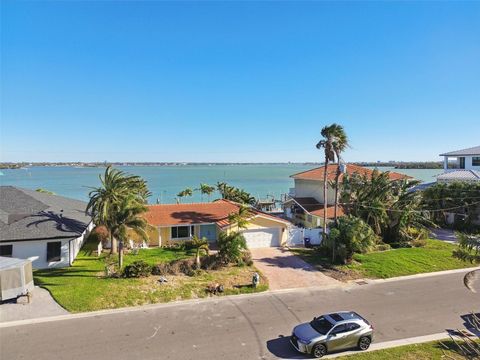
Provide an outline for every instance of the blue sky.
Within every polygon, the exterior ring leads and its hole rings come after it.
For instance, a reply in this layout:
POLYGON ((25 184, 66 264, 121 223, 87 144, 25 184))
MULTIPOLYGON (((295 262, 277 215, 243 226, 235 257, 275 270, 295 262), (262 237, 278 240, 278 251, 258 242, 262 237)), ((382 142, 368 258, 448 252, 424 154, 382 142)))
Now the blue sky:
POLYGON ((241 162, 318 161, 323 157, 315 147, 322 126, 335 122, 345 125, 352 147, 345 154, 346 161, 439 160, 438 153, 480 144, 480 2, 179 2, 23 2, 1 1, 1 161, 237 161, 241 162))

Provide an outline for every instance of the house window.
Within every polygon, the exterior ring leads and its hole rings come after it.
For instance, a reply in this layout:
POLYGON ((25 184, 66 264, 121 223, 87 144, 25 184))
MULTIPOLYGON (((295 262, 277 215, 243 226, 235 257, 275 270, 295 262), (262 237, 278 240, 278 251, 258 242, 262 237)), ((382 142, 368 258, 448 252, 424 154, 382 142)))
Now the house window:
POLYGON ((194 233, 194 226, 177 226, 171 228, 171 238, 174 239, 188 238, 192 236, 194 233))
POLYGON ((47 245, 47 262, 56 262, 61 260, 61 242, 48 242, 47 245))
POLYGON ((473 157, 472 160, 472 166, 480 166, 480 157, 473 157))
POLYGON ((0 248, 0 256, 7 257, 12 257, 13 249, 13 245, 1 245, 0 248))

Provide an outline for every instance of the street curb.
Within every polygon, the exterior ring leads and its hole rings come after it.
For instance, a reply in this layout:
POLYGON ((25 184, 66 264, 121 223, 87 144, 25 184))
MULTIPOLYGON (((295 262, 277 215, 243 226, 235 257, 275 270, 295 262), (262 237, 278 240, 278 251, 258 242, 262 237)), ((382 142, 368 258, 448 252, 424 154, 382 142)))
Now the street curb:
MULTIPOLYGON (((236 299, 241 299, 286 293, 297 292, 307 292, 315 290, 329 291, 334 290, 351 290, 356 288, 360 288, 366 286, 355 283, 362 280, 355 280, 347 283, 343 283, 339 285, 319 286, 286 289, 274 290, 269 290, 262 292, 248 294, 230 295, 203 298, 197 299, 181 300, 165 303, 160 303, 144 305, 132 307, 126 307, 88 312, 74 313, 63 315, 36 318, 30 319, 0 322, 0 328, 6 328, 10 327, 34 324, 58 321, 74 319, 94 317, 113 314, 134 312, 165 308, 181 305, 190 306, 197 305, 203 303, 223 301, 232 301, 236 299)), ((379 284, 397 281, 409 280, 410 279, 431 277, 471 271, 476 269, 480 269, 480 267, 467 268, 437 272, 419 274, 410 276, 406 276, 387 279, 366 279, 364 280, 369 285, 379 284)))
POLYGON ((373 343, 368 350, 364 351, 353 351, 341 352, 333 354, 328 355, 324 357, 325 359, 341 357, 342 356, 352 355, 375 351, 385 349, 399 347, 401 346, 417 344, 446 339, 448 338, 448 334, 445 332, 440 333, 403 339, 383 342, 379 343, 373 343))
POLYGON ((409 280, 421 278, 432 277, 446 275, 459 273, 472 271, 476 270, 480 270, 480 267, 476 266, 477 267, 464 268, 434 272, 425 273, 395 277, 384 279, 358 279, 347 282, 347 284, 354 284, 359 281, 364 281, 368 284, 378 284, 391 282, 409 280))

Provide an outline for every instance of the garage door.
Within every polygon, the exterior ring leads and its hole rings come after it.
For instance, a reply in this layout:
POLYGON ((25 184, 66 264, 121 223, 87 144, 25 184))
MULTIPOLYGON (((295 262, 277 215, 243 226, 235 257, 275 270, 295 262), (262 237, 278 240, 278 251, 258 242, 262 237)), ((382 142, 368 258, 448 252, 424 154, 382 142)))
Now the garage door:
POLYGON ((249 248, 276 247, 280 246, 279 232, 279 228, 263 228, 257 229, 245 230, 242 232, 246 240, 247 246, 249 248))

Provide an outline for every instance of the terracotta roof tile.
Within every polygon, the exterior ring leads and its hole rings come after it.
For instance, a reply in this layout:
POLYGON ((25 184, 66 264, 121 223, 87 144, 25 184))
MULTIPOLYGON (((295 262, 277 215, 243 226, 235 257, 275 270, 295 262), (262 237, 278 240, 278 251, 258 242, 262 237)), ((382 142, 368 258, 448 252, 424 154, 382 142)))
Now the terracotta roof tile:
MULTIPOLYGON (((320 203, 315 199, 311 197, 296 197, 292 199, 296 202, 309 213, 319 217, 323 217, 324 213, 324 205, 320 203)), ((329 205, 327 208, 327 218, 331 219, 334 218, 334 205, 329 205)), ((342 206, 338 206, 338 213, 337 211, 338 216, 342 216, 345 214, 342 206)))
MULTIPOLYGON (((320 167, 309 170, 299 173, 291 175, 292 178, 297 179, 312 180, 316 180, 323 181, 324 177, 324 170, 325 166, 320 167)), ((346 172, 350 175, 355 173, 363 176, 364 175, 371 177, 374 170, 364 167, 357 165, 350 164, 346 164, 346 172)), ((338 166, 337 164, 329 164, 327 168, 327 180, 335 180, 336 175, 338 166)), ((412 177, 406 175, 395 172, 389 172, 389 179, 394 180, 408 179, 412 177)), ((342 180, 343 174, 340 174, 340 181, 342 180)))

